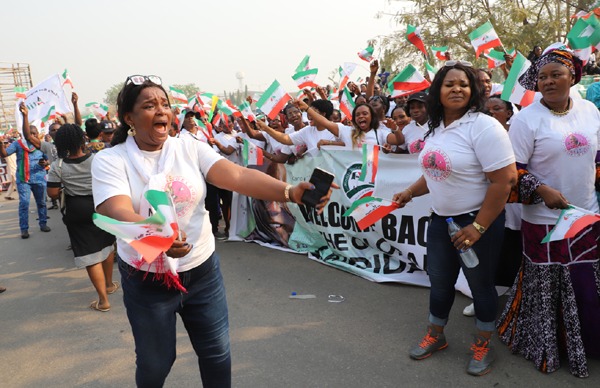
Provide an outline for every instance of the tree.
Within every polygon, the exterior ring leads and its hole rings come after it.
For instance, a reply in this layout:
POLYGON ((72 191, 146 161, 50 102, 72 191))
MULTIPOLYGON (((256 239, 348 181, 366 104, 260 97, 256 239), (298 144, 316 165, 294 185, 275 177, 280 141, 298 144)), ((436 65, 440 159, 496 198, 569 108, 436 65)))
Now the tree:
MULTIPOLYGON (((403 68, 410 62, 423 69, 424 58, 414 46, 405 39, 407 24, 421 27, 421 34, 426 46, 449 46, 453 59, 469 60, 477 66, 486 67, 485 58, 476 59, 468 34, 487 21, 491 22, 506 49, 517 48, 525 57, 535 45, 546 46, 557 41, 565 41, 573 22, 570 16, 580 10, 589 10, 592 0, 467 0, 452 2, 441 0, 427 0, 405 1, 391 0, 404 5, 393 13, 380 12, 377 16, 390 15, 399 27, 399 31, 382 39, 382 48, 383 58, 379 60, 397 71, 403 68)), ((436 66, 435 59, 430 55, 429 61, 436 66)))
POLYGON ((118 95, 123 86, 123 83, 119 82, 119 83, 115 84, 108 89, 105 93, 104 103, 110 106, 115 106, 116 104, 118 95))

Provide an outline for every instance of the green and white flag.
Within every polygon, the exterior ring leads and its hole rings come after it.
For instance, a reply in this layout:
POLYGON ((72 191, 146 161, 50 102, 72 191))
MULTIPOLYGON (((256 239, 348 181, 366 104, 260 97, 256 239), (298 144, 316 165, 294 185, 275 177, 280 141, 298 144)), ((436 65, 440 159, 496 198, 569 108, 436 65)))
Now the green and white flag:
POLYGON ((374 57, 373 58, 374 47, 372 46, 368 46, 368 47, 358 52, 358 56, 363 60, 369 62, 371 62, 372 61, 374 57))
POLYGON ((356 105, 353 98, 352 97, 349 90, 345 87, 341 96, 340 106, 340 110, 347 118, 351 120, 352 118, 352 112, 354 109, 356 105))
POLYGON ((502 44, 490 21, 488 21, 482 25, 468 35, 472 45, 474 48, 476 53, 476 57, 478 57, 487 49, 491 49, 498 46, 502 46, 502 44))
POLYGON ((420 72, 411 64, 410 64, 391 80, 388 84, 388 90, 392 98, 409 94, 426 89, 430 86, 430 82, 426 80, 420 72))
POLYGON ((291 99, 289 95, 281 86, 279 82, 276 79, 263 94, 259 100, 256 104, 258 108, 270 118, 271 120, 275 118, 279 113, 291 99))
POLYGON ((175 100, 185 104, 186 103, 188 103, 188 99, 183 92, 179 89, 169 86, 170 91, 173 98, 175 100))
POLYGON ((310 56, 308 55, 306 55, 300 63, 295 70, 295 73, 297 73, 308 70, 310 68, 309 64, 310 56))
POLYGON ((263 151, 262 149, 246 139, 242 139, 243 141, 242 156, 243 164, 244 166, 253 165, 263 165, 264 160, 263 155, 263 151))
POLYGON ((309 87, 316 87, 318 86, 314 81, 318 73, 318 69, 310 69, 303 71, 298 72, 294 75, 292 77, 297 84, 299 89, 303 89, 309 87))

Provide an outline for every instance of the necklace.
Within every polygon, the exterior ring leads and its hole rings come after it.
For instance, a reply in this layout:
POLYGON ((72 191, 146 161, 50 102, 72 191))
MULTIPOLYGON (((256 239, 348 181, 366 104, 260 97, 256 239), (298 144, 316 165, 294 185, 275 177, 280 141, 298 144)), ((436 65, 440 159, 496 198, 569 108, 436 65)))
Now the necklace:
POLYGON ((551 113, 556 116, 563 116, 567 115, 570 111, 571 105, 571 98, 569 97, 567 108, 563 111, 556 111, 549 107, 546 102, 542 99, 541 101, 542 103, 550 112, 551 113))

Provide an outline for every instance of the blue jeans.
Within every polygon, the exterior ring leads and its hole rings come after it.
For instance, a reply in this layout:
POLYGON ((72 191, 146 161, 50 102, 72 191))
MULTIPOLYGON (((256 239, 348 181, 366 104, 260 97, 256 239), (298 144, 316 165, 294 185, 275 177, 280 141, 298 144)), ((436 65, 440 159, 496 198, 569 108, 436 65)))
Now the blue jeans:
MULTIPOLYGON (((498 297, 495 287, 495 275, 503 242, 505 217, 503 211, 481 237, 472 247, 479 259, 479 264, 473 268, 468 268, 463 264, 459 254, 450 239, 445 217, 433 214, 427 232, 427 271, 431 282, 430 297, 430 313, 429 320, 432 324, 443 326, 447 324, 449 315, 455 296, 455 284, 461 268, 467 280, 472 293, 476 316, 476 325, 479 330, 486 331, 494 331, 498 302, 498 297)), ((476 213, 454 216, 454 221, 462 227, 471 224, 475 219, 476 213)))
POLYGON ((46 196, 46 183, 29 183, 17 182, 17 189, 19 196, 19 223, 21 232, 28 231, 29 227, 29 207, 31 194, 33 191, 34 198, 36 202, 38 213, 38 219, 40 227, 46 226, 47 220, 47 209, 45 200, 46 196))
POLYGON ((228 313, 224 286, 217 254, 213 253, 211 257, 201 265, 191 270, 179 273, 182 285, 187 289, 187 294, 173 289, 167 289, 163 282, 154 280, 153 274, 137 270, 119 259, 119 269, 121 274, 125 305, 135 341, 136 361, 136 383, 138 387, 162 387, 176 357, 176 312, 180 315, 198 359, 203 387, 231 387, 231 364, 228 313))

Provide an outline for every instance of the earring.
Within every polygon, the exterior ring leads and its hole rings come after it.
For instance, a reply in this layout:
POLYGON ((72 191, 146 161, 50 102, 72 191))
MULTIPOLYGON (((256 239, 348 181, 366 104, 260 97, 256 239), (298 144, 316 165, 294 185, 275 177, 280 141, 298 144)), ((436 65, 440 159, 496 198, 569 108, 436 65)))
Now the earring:
POLYGON ((133 125, 132 125, 128 131, 127 132, 129 136, 134 136, 136 135, 136 131, 133 125))

